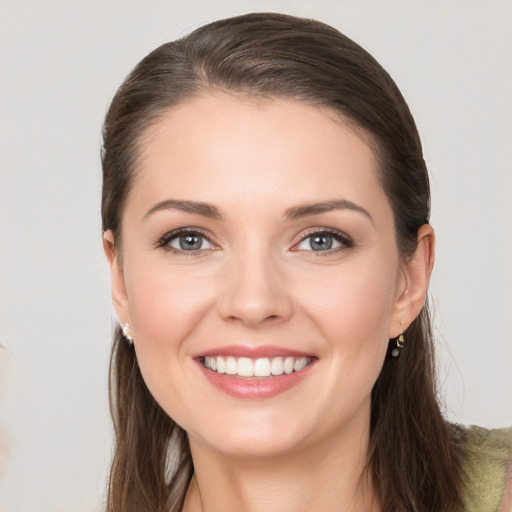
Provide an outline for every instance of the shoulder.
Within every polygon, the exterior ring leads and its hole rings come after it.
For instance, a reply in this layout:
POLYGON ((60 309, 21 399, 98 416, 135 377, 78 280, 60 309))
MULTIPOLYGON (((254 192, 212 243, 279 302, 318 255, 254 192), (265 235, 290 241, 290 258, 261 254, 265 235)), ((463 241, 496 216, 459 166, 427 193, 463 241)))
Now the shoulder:
POLYGON ((464 430, 463 461, 465 512, 512 512, 512 428, 491 430, 476 426, 472 426, 464 430))

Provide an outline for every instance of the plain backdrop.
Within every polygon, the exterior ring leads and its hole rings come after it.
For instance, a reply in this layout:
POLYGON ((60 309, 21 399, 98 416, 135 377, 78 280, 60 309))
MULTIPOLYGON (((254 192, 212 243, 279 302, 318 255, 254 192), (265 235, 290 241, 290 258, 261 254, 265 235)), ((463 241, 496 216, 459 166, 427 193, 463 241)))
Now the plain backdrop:
POLYGON ((431 290, 435 312, 441 386, 449 420, 494 427, 512 424, 512 263, 512 2, 490 0, 472 1, 288 1, 282 0, 54 1, 0 0, 0 343, 7 348, 0 351, 0 511, 5 512, 99 511, 103 503, 112 439, 107 397, 107 369, 113 323, 107 268, 102 255, 100 229, 100 126, 111 97, 129 70, 151 49, 211 20, 252 11, 277 11, 320 19, 343 31, 372 53, 393 76, 408 101, 419 128, 432 178, 432 222, 437 231, 437 261, 431 290))

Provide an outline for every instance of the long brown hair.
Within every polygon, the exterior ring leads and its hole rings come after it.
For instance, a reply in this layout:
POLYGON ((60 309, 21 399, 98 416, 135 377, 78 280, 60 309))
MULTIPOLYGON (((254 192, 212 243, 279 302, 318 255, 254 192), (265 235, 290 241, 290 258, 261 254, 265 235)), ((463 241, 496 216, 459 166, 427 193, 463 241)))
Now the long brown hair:
MULTIPOLYGON (((199 28, 186 37, 160 46, 139 63, 117 91, 107 114, 103 130, 103 180, 102 212, 103 230, 113 230, 118 257, 122 251, 121 228, 124 205, 137 168, 138 154, 148 129, 170 108, 204 91, 223 90, 252 96, 289 98, 333 110, 368 136, 379 162, 379 177, 394 212, 397 244, 404 260, 414 252, 418 228, 429 220, 430 195, 428 175, 416 126, 406 103, 393 80, 369 53, 334 28, 316 21, 277 14, 257 13, 218 21, 199 28)), ((461 508, 460 432, 444 421, 438 404, 429 312, 426 305, 404 334, 408 343, 399 358, 387 357, 372 392, 371 437, 368 465, 382 510, 386 512, 453 512, 461 508)), ((115 426, 116 444, 110 475, 108 498, 108 512, 180 511, 193 473, 193 466, 186 434, 159 406, 151 396, 140 373, 134 349, 124 341, 118 328, 115 337, 111 361, 111 409, 115 426)))

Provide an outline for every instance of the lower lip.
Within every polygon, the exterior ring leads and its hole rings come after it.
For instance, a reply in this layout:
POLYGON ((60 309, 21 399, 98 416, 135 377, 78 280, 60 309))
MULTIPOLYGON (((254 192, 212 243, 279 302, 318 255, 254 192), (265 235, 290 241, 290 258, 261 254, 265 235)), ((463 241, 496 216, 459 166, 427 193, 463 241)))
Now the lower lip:
POLYGON ((264 399, 273 397, 284 392, 300 383, 310 372, 316 361, 314 358, 305 368, 297 372, 275 376, 249 379, 245 378, 241 378, 234 375, 220 374, 205 367, 201 361, 196 361, 201 370, 210 383, 225 393, 237 398, 252 399, 264 399))

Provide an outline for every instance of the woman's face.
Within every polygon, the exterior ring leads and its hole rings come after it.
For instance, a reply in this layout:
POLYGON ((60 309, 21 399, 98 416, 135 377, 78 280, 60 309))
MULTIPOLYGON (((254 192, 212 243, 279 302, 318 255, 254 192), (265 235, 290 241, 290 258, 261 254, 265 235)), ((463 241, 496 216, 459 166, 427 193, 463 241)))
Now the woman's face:
POLYGON ((350 128, 330 113, 292 100, 258 101, 221 93, 198 97, 169 111, 145 136, 135 181, 128 198, 122 224, 122 271, 114 259, 112 269, 114 302, 121 322, 129 322, 141 371, 151 393, 164 410, 189 433, 191 442, 225 453, 243 455, 275 455, 340 436, 368 430, 371 389, 381 369, 390 338, 399 335, 403 309, 402 305, 408 277, 397 252, 392 211, 377 177, 377 163, 370 147, 350 128))

